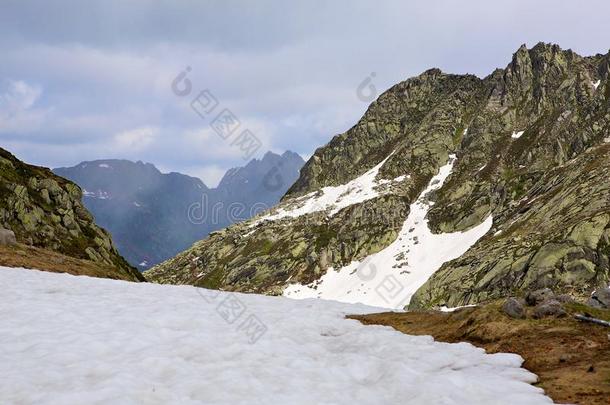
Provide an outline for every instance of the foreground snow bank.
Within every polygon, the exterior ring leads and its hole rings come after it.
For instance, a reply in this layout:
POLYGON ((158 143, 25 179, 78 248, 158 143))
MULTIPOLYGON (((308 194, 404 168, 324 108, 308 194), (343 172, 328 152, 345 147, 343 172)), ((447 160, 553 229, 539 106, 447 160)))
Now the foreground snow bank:
POLYGON ((550 403, 541 390, 530 385, 536 377, 520 367, 521 357, 509 354, 488 355, 469 344, 447 344, 434 342, 431 338, 404 335, 386 327, 361 325, 358 321, 344 319, 345 313, 364 313, 372 308, 317 300, 300 300, 213 292, 186 286, 167 286, 131 283, 17 269, 0 268, 0 286, 3 295, 0 305, 0 402, 4 404, 87 404, 96 403, 197 404, 260 403, 391 404, 395 403, 426 404, 527 404, 550 403))

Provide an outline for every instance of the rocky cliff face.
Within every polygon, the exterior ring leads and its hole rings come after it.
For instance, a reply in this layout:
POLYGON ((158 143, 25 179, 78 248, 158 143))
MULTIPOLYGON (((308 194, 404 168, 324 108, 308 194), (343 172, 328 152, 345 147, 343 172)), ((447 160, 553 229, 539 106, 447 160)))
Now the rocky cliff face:
POLYGON ((0 226, 13 230, 19 243, 45 249, 75 258, 88 260, 103 266, 108 277, 130 280, 144 280, 143 276, 126 262, 117 252, 108 233, 96 225, 91 215, 81 203, 82 191, 77 185, 54 174, 48 169, 29 165, 20 161, 8 152, 0 148, 0 226))
POLYGON ((531 49, 521 46, 505 69, 498 69, 484 79, 469 75, 450 75, 434 69, 392 87, 378 98, 355 126, 315 152, 278 207, 250 221, 221 231, 147 273, 154 281, 192 284, 231 290, 282 293, 308 290, 312 295, 349 300, 349 293, 368 303, 371 295, 389 291, 388 278, 406 298, 393 302, 419 307, 476 303, 534 287, 545 286, 579 295, 609 281, 610 185, 610 54, 585 57, 542 42, 531 49), (486 234, 475 243, 466 236, 488 223, 486 234), (341 288, 327 286, 348 282, 354 287, 335 295, 341 288), (451 172, 438 178, 446 167, 451 172))

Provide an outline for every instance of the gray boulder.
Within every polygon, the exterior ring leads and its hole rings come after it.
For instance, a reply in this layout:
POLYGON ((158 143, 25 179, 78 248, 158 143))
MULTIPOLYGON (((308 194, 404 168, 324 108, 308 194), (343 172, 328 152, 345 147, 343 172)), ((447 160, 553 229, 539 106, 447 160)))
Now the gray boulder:
POLYGON ((606 287, 607 288, 601 288, 595 291, 590 298, 587 303, 590 306, 597 308, 606 309, 610 309, 610 288, 606 287))
POLYGON ((554 299, 549 299, 538 305, 534 308, 533 315, 534 319, 540 319, 548 317, 563 317, 567 316, 567 313, 560 302, 554 299))
POLYGON ((548 300, 555 299, 554 293, 548 288, 544 288, 527 293, 525 297, 526 303, 530 306, 535 306, 540 304, 548 300))
POLYGON ((566 294, 561 294, 556 296, 556 300, 563 304, 576 302, 575 301, 570 295, 566 294))
POLYGON ((525 318, 525 310, 522 301, 512 297, 509 297, 505 302, 502 308, 505 313, 512 318, 521 319, 525 318))
POLYGON ((13 231, 7 229, 1 228, 0 229, 0 246, 9 246, 14 245, 17 243, 15 235, 13 231))

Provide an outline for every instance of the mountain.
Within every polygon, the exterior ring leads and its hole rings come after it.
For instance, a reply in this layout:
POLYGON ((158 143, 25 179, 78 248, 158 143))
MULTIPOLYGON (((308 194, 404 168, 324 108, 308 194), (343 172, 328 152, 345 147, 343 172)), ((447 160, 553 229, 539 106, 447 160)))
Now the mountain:
POLYGON ((110 231, 119 250, 129 262, 143 270, 175 255, 211 232, 236 222, 250 218, 253 214, 267 209, 275 204, 297 178, 304 162, 298 154, 286 151, 283 155, 268 153, 261 159, 253 159, 246 166, 228 170, 217 188, 208 188, 200 179, 177 173, 162 174, 153 164, 123 160, 100 160, 83 162, 73 167, 53 169, 56 174, 69 179, 81 186, 84 191, 84 204, 93 214, 97 222, 110 231))
POLYGON ((19 245, 1 247, 0 264, 25 267, 33 263, 41 270, 58 271, 143 282, 143 276, 123 259, 115 249, 110 235, 95 224, 92 216, 81 202, 82 193, 80 188, 73 183, 52 173, 49 169, 30 165, 22 162, 7 151, 0 148, 0 226, 14 232, 19 245))
POLYGON ((280 155, 269 152, 261 160, 253 159, 246 166, 232 169, 226 173, 215 190, 218 200, 229 202, 239 202, 249 207, 259 204, 259 212, 275 205, 288 189, 298 178, 300 169, 305 163, 299 154, 287 151, 280 155))
POLYGON ((452 307, 483 302, 543 287, 583 297, 599 285, 608 285, 610 273, 610 54, 584 57, 555 45, 540 43, 530 49, 522 45, 504 69, 497 69, 486 77, 448 74, 434 68, 394 86, 374 101, 356 125, 317 150, 278 206, 252 219, 220 231, 146 273, 148 279, 161 283, 183 283, 225 290, 282 294, 298 298, 318 297, 397 308, 452 307))

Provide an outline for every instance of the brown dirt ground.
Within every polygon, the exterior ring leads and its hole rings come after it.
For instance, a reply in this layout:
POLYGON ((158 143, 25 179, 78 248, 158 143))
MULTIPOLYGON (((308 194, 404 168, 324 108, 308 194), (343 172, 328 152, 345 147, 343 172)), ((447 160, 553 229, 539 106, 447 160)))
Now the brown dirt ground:
POLYGON ((430 335, 439 341, 454 343, 464 341, 485 349, 489 353, 504 352, 520 354, 525 360, 523 366, 539 376, 539 381, 536 385, 544 389, 547 395, 559 403, 594 404, 610 404, 610 328, 577 321, 571 316, 576 313, 587 313, 591 316, 610 321, 610 310, 597 310, 578 303, 565 304, 570 316, 563 318, 550 318, 539 320, 529 319, 519 320, 510 318, 501 311, 501 304, 497 302, 479 307, 465 308, 449 313, 434 311, 427 311, 400 313, 386 313, 352 316, 348 318, 360 320, 363 324, 388 325, 404 333, 414 335, 430 335))
POLYGON ((21 267, 59 273, 66 273, 74 275, 80 275, 103 278, 120 279, 131 281, 127 276, 123 277, 121 272, 116 271, 115 267, 102 265, 87 260, 79 259, 67 256, 48 250, 21 244, 11 246, 0 246, 0 266, 11 267, 21 267))

